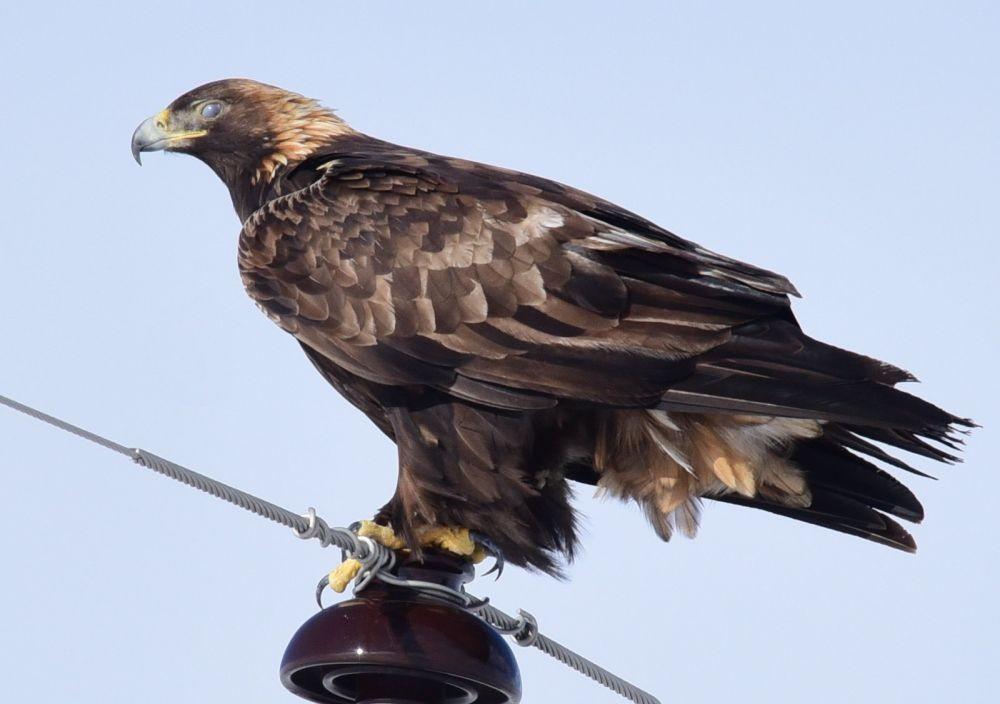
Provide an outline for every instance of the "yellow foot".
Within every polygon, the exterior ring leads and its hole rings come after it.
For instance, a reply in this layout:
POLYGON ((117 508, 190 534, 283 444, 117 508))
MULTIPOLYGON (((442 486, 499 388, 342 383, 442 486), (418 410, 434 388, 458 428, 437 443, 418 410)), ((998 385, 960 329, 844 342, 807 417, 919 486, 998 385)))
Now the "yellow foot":
POLYGON ((363 564, 358 560, 354 558, 348 558, 330 572, 328 576, 328 585, 334 592, 343 593, 348 585, 357 575, 363 564))
POLYGON ((469 559, 472 563, 478 563, 484 560, 487 552, 473 538, 470 531, 465 528, 461 528, 442 526, 432 526, 418 532, 421 547, 435 547, 469 559))
MULTIPOLYGON (((466 558, 475 564, 483 561, 487 555, 486 550, 474 540, 469 529, 444 526, 429 526, 418 531, 418 538, 421 546, 441 549, 466 558)), ((405 541, 394 533, 391 527, 382 525, 369 520, 363 520, 357 531, 358 536, 368 538, 392 550, 400 550, 406 547, 405 541)), ((329 588, 338 593, 342 593, 351 581, 356 577, 362 566, 358 560, 350 557, 329 573, 329 588)))

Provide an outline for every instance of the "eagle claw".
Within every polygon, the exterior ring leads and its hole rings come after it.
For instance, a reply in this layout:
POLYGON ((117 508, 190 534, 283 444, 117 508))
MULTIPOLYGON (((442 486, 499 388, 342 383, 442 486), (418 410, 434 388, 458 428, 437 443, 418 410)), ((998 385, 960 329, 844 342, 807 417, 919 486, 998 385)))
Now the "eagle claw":
POLYGON ((492 567, 484 573, 484 576, 489 575, 496 572, 496 580, 500 578, 503 572, 505 564, 505 559, 502 552, 499 548, 490 538, 479 532, 475 531, 470 531, 470 536, 475 543, 480 547, 489 555, 494 558, 494 563, 492 567))

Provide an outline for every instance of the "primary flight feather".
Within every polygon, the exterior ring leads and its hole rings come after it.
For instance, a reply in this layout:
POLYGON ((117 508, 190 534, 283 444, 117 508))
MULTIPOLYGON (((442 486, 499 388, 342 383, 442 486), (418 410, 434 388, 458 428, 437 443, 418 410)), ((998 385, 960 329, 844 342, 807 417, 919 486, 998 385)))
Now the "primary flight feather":
POLYGON ((911 535, 890 516, 920 522, 924 511, 912 493, 872 460, 917 472, 883 445, 951 463, 957 428, 972 424, 894 386, 913 377, 894 366, 813 340, 802 332, 790 308, 791 282, 777 274, 713 253, 605 200, 539 177, 390 144, 358 132, 313 99, 249 80, 231 79, 200 86, 139 126, 132 140, 133 154, 160 149, 191 154, 208 164, 226 184, 242 224, 237 261, 246 290, 272 321, 294 336, 325 379, 396 442, 400 454, 397 490, 375 519, 394 528, 417 550, 419 531, 438 525, 468 528, 488 538, 510 562, 556 573, 559 555, 571 556, 577 539, 568 481, 583 482, 639 504, 660 537, 696 532, 703 497, 755 507, 904 549, 916 548, 911 535))

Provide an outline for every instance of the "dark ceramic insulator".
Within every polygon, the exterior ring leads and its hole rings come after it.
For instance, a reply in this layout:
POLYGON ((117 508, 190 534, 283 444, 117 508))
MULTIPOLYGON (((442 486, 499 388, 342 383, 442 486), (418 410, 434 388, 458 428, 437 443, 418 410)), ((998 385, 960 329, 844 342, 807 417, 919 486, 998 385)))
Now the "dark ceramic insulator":
MULTIPOLYGON (((281 664, 281 681, 290 691, 310 701, 337 704, 516 704, 521 698, 520 674, 514 657, 504 638, 480 619, 462 609, 374 580, 359 596, 324 609, 303 624, 288 645, 281 664)), ((456 588, 473 577, 472 566, 447 555, 426 554, 424 562, 402 561, 395 573, 404 578, 435 582, 456 588)))

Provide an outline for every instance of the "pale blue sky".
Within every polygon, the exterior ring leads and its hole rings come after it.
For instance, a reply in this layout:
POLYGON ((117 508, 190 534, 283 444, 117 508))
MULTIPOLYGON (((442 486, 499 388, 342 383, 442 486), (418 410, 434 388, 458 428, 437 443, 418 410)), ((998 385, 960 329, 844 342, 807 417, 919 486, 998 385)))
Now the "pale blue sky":
MULTIPOLYGON (((0 63, 3 67, 0 262, 4 264, 0 392, 215 475, 292 508, 314 505, 333 523, 347 524, 380 506, 395 485, 394 450, 373 426, 324 385, 292 341, 255 310, 241 289, 234 262, 238 224, 223 186, 191 158, 150 156, 141 170, 131 160, 128 141, 135 125, 190 87, 221 77, 249 76, 321 98, 358 128, 385 139, 546 175, 610 198, 702 244, 787 274, 805 295, 796 310, 810 334, 905 366, 924 380, 918 392, 987 426, 971 438, 965 466, 930 468, 942 481, 909 478, 928 508, 915 557, 743 508, 710 505, 698 540, 660 544, 635 508, 578 496, 586 521, 585 550, 563 583, 517 571, 472 586, 503 608, 534 611, 545 631, 671 702, 987 702, 997 654, 997 359, 998 188, 1000 184, 1000 10, 992 2, 797 3, 211 3, 174 1, 99 10, 86 4, 7 3, 0 13, 0 63)), ((4 700, 44 702, 292 702, 275 673, 286 641, 313 609, 311 588, 337 555, 296 541, 286 531, 133 467, 118 457, 0 408, 0 474, 3 480, 0 675, 4 700)), ((618 698, 534 651, 518 650, 527 702, 616 702, 618 698)))

